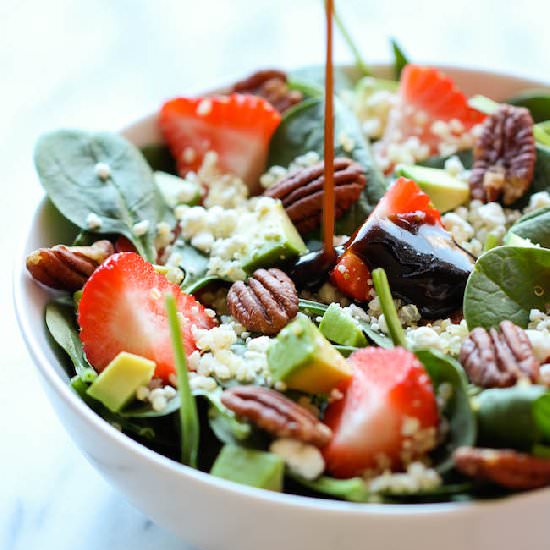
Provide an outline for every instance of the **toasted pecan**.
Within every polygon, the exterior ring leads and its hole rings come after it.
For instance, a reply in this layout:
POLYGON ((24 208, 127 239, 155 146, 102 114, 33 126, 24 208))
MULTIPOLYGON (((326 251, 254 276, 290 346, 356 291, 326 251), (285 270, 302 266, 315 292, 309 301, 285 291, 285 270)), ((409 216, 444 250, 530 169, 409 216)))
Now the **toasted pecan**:
MULTIPOLYGON (((309 167, 293 172, 268 189, 264 194, 271 197, 280 199, 289 217, 303 235, 320 226, 323 208, 324 163, 322 162, 309 167)), ((335 212, 336 218, 341 217, 359 198, 363 189, 367 183, 364 170, 361 165, 348 158, 340 157, 334 160, 335 206, 335 212)))
POLYGON ((260 386, 248 385, 227 389, 222 393, 221 400, 224 405, 238 416, 247 419, 277 438, 285 438, 296 439, 320 447, 326 445, 332 437, 332 431, 309 411, 283 395, 277 391, 260 386))
POLYGON ((74 291, 81 289, 87 280, 98 266, 114 253, 114 246, 107 240, 95 241, 91 246, 73 246, 57 245, 50 248, 41 248, 33 252, 27 257, 26 264, 28 270, 34 279, 45 285, 55 289, 74 291))
POLYGON ((298 296, 296 288, 291 279, 282 271, 275 268, 257 270, 246 283, 239 281, 234 283, 230 289, 227 298, 228 307, 233 317, 249 330, 268 335, 275 335, 297 315, 298 309, 298 296))
POLYGON ((504 449, 487 449, 468 447, 459 447, 454 454, 454 458, 457 469, 465 475, 479 480, 491 482, 500 486, 515 490, 542 488, 550 485, 550 459, 539 458, 512 450, 504 449))
POLYGON ((460 361, 472 383, 485 388, 495 387, 500 388, 512 386, 523 378, 535 383, 539 377, 539 364, 525 331, 510 321, 506 320, 500 323, 498 332, 494 327, 489 330, 479 327, 474 329, 463 343, 460 353, 460 361))

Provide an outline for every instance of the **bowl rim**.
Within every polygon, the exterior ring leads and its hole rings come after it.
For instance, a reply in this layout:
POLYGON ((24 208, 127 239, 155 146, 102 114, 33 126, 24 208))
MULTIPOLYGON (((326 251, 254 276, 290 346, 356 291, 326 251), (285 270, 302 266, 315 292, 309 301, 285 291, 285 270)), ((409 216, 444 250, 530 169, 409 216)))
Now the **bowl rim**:
MULTIPOLYGON (((79 416, 114 444, 136 455, 151 467, 156 467, 180 477, 189 478, 203 485, 205 489, 224 490, 236 497, 247 497, 258 502, 275 504, 288 507, 365 516, 398 516, 451 515, 475 513, 482 510, 501 508, 543 496, 550 496, 550 488, 524 492, 498 499, 435 503, 399 504, 359 503, 274 492, 247 486, 219 478, 184 465, 150 449, 116 429, 87 406, 57 373, 53 362, 49 360, 31 327, 32 312, 26 306, 25 283, 29 278, 26 268, 26 251, 48 198, 44 194, 31 214, 24 217, 28 229, 20 241, 13 267, 13 281, 12 286, 13 302, 18 325, 29 354, 43 379, 52 389, 56 397, 62 399, 75 415, 79 416)), ((522 80, 534 89, 549 88, 550 83, 510 73, 457 65, 429 64, 445 72, 463 72, 479 78, 485 77, 522 80)), ((121 135, 135 130, 154 117, 154 113, 140 118, 121 130, 121 135)), ((387 71, 392 65, 388 63, 371 64, 374 73, 387 71)), ((227 81, 212 88, 211 95, 227 87, 227 81)), ((337 65, 346 70, 353 70, 354 65, 337 65)))

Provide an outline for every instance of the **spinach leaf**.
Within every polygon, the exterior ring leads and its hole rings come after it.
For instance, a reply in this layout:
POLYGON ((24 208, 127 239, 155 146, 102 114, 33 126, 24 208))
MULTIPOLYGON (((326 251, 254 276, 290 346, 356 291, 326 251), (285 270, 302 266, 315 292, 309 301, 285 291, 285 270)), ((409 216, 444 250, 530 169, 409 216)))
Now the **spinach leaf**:
POLYGON ((318 302, 303 299, 299 299, 299 311, 311 317, 323 316, 329 306, 318 302))
POLYGON ((178 395, 168 402, 165 408, 161 411, 157 411, 152 408, 150 404, 131 405, 119 412, 120 416, 124 418, 158 418, 168 416, 174 413, 180 409, 180 400, 178 395))
MULTIPOLYGON (((357 120, 351 111, 341 101, 335 101, 335 134, 336 138, 335 151, 336 156, 349 156, 363 166, 366 172, 367 184, 360 198, 344 215, 336 224, 336 231, 340 234, 352 234, 359 225, 363 223, 385 192, 388 183, 373 163, 369 147, 363 136, 357 120), (338 137, 342 132, 354 142, 354 146, 351 152, 346 152, 338 141, 338 137)), ((324 149, 323 103, 321 99, 311 99, 303 102, 287 113, 271 140, 269 156, 269 165, 276 165, 287 166, 297 157, 311 151, 317 152, 322 158, 324 149)))
POLYGON ((541 402, 540 408, 535 414, 536 404, 543 396, 547 395, 547 391, 544 387, 535 385, 518 385, 509 388, 497 389, 489 389, 482 392, 474 399, 474 407, 477 411, 479 438, 478 445, 497 448, 511 448, 529 452, 533 445, 541 441, 543 432, 543 427, 542 415, 548 422, 548 418, 542 410, 547 408, 547 396, 541 402), (536 419, 536 414, 541 416, 536 419))
POLYGON ((526 108, 530 111, 534 121, 536 123, 548 120, 550 119, 550 92, 547 90, 535 90, 526 91, 507 100, 506 103, 526 108))
POLYGON ((545 311, 550 295, 550 250, 532 247, 499 246, 482 255, 476 263, 466 285, 463 308, 466 321, 470 330, 479 326, 486 328, 495 327, 502 321, 507 319, 524 328, 527 327, 530 309, 545 311))
MULTIPOLYGON (((440 169, 444 169, 445 163, 450 157, 448 156, 434 156, 417 163, 423 166, 440 169)), ((457 152, 456 155, 451 155, 458 157, 465 168, 470 169, 473 164, 473 153, 471 149, 466 149, 457 152)))
POLYGON ((520 218, 510 229, 507 234, 506 239, 513 235, 517 235, 523 239, 527 239, 533 243, 546 248, 550 248, 550 207, 545 207, 529 213, 520 218))
POLYGON ((323 88, 319 85, 314 83, 302 81, 300 80, 292 79, 288 81, 288 87, 292 90, 300 91, 303 95, 304 99, 319 98, 323 96, 324 92, 323 88))
MULTIPOLYGON (((324 66, 318 65, 313 65, 291 70, 288 74, 289 85, 291 88, 298 89, 304 92, 306 97, 314 98, 323 96, 325 85, 325 70, 324 66)), ((357 75, 357 78, 353 78, 350 72, 340 67, 334 67, 334 85, 336 93, 353 88, 354 83, 361 75, 357 75)))
POLYGON ((466 375, 460 365, 453 359, 435 350, 415 350, 415 354, 424 366, 430 377, 436 394, 442 395, 442 385, 447 384, 452 390, 450 396, 444 403, 442 414, 448 419, 450 428, 446 441, 442 444, 432 453, 433 462, 438 472, 446 472, 453 467, 452 453, 460 446, 469 446, 475 444, 476 434, 476 422, 468 395, 466 375))
POLYGON ((172 254, 180 255, 181 259, 179 266, 184 272, 184 279, 181 285, 184 291, 193 285, 198 281, 206 277, 208 270, 209 257, 205 254, 201 252, 190 244, 179 240, 174 246, 172 250, 172 254))
POLYGON ((358 477, 347 479, 337 479, 327 476, 323 476, 314 480, 308 480, 289 471, 289 476, 303 486, 317 493, 353 502, 367 502, 370 495, 366 484, 363 479, 358 477))
POLYGON ((46 307, 45 320, 48 330, 55 341, 67 354, 74 365, 77 374, 85 383, 90 383, 98 376, 85 357, 76 325, 74 306, 58 303, 60 302, 50 302, 46 307))
POLYGON ((147 161, 153 171, 160 171, 172 174, 177 175, 176 162, 167 145, 163 144, 151 144, 145 146, 140 149, 142 154, 147 161))
POLYGON ((390 41, 394 58, 394 76, 395 80, 399 81, 401 77, 402 70, 409 62, 408 58, 397 41, 393 37, 390 41))
POLYGON ((171 215, 156 185, 151 169, 139 151, 123 137, 113 133, 95 133, 73 130, 61 130, 43 135, 36 144, 34 160, 42 185, 59 211, 74 224, 85 230, 89 230, 88 217, 91 213, 97 215, 102 225, 93 231, 103 234, 122 234, 132 241, 141 255, 151 262, 155 257, 154 240, 157 223, 164 220, 171 221, 171 215), (149 221, 149 228, 144 236, 136 236, 132 229, 135 223, 149 221), (96 172, 97 163, 107 164, 111 175, 103 180, 96 172))
POLYGON ((536 400, 533 405, 533 415, 535 423, 541 434, 544 441, 550 444, 550 392, 547 392, 536 400))

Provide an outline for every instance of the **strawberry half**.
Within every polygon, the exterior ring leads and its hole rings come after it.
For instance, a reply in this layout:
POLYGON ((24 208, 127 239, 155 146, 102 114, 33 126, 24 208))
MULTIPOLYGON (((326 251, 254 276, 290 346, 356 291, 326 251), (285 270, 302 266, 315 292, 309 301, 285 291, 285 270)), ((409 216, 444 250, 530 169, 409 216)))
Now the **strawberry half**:
POLYGON ((460 91, 451 78, 435 68, 408 65, 403 69, 399 91, 399 102, 392 111, 382 140, 375 147, 378 157, 388 157, 388 173, 392 170, 393 163, 406 161, 391 158, 389 146, 407 143, 408 138, 418 138, 420 145, 418 151, 408 150, 415 161, 430 155, 445 154, 444 150, 439 147, 443 145, 455 146, 456 150, 472 146, 468 131, 485 119, 486 115, 469 106, 467 97, 460 91), (423 153, 420 146, 427 148, 423 153))
POLYGON ((78 310, 78 321, 81 329, 80 336, 86 356, 95 369, 100 372, 123 350, 156 361, 155 375, 166 381, 175 370, 172 347, 164 297, 170 291, 176 298, 178 311, 182 314, 182 335, 187 355, 196 349, 191 327, 211 328, 216 324, 207 314, 203 306, 191 296, 182 293, 178 286, 169 282, 164 275, 157 273, 151 264, 145 261, 137 253, 127 252, 113 255, 95 271, 84 286, 78 310))
POLYGON ((259 177, 264 169, 270 139, 280 122, 280 114, 264 99, 250 95, 234 94, 227 97, 189 98, 183 97, 170 100, 163 105, 159 114, 159 125, 165 139, 177 162, 179 174, 184 177, 189 171, 197 172, 206 153, 212 150, 218 154, 220 168, 229 173, 239 176, 251 187, 257 186, 259 177))
POLYGON ((414 181, 401 177, 392 184, 362 227, 358 230, 349 242, 346 251, 339 259, 330 276, 332 283, 342 292, 356 301, 368 301, 370 297, 370 291, 372 286, 369 267, 353 250, 353 243, 362 238, 362 234, 367 231, 369 223, 373 223, 374 219, 389 218, 399 223, 406 223, 409 215, 417 222, 420 217, 423 223, 436 224, 441 225, 440 212, 432 206, 428 195, 422 191, 414 181))
POLYGON ((342 399, 331 403, 326 411, 324 421, 333 431, 333 439, 323 450, 328 471, 337 478, 347 478, 361 475, 369 469, 378 472, 387 468, 399 470, 409 461, 422 456, 435 445, 435 437, 438 424, 438 409, 431 381, 423 366, 411 352, 402 348, 385 349, 370 347, 355 351, 348 360, 353 366, 353 378, 342 399))

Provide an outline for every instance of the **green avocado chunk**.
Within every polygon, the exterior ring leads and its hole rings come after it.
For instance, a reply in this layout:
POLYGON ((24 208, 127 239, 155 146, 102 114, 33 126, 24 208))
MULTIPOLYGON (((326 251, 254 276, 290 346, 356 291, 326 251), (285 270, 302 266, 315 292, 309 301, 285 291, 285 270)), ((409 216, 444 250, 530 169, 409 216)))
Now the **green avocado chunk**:
POLYGON ((268 364, 271 375, 277 381, 284 382, 289 389, 299 390, 313 394, 321 394, 328 393, 341 383, 351 378, 352 374, 351 368, 343 357, 321 333, 317 327, 304 315, 299 314, 297 318, 285 327, 270 345, 267 354, 268 364))
POLYGON ((396 175, 401 176, 414 180, 419 186, 430 198, 434 206, 441 212, 446 212, 452 210, 468 201, 470 192, 468 183, 452 176, 445 170, 413 165, 398 165, 396 169, 396 175))
POLYGON ((319 326, 321 333, 329 340, 337 344, 347 346, 363 347, 367 345, 367 340, 363 332, 350 315, 346 313, 340 305, 336 303, 332 303, 326 311, 319 326))
POLYGON ((251 273, 255 270, 262 267, 266 268, 277 265, 287 260, 292 259, 307 252, 307 248, 296 228, 286 213, 280 201, 276 201, 259 216, 256 224, 241 231, 251 244, 251 252, 243 260, 242 267, 247 273, 251 273))
POLYGON ((114 412, 118 412, 130 401, 134 398, 139 387, 147 385, 152 378, 155 370, 155 363, 140 356, 121 351, 99 375, 90 386, 87 391, 88 395, 101 402, 109 409, 114 412))
POLYGON ((210 473, 214 476, 249 486, 278 492, 282 491, 284 471, 284 461, 275 454, 266 452, 242 448, 235 445, 225 445, 215 461, 210 473))

